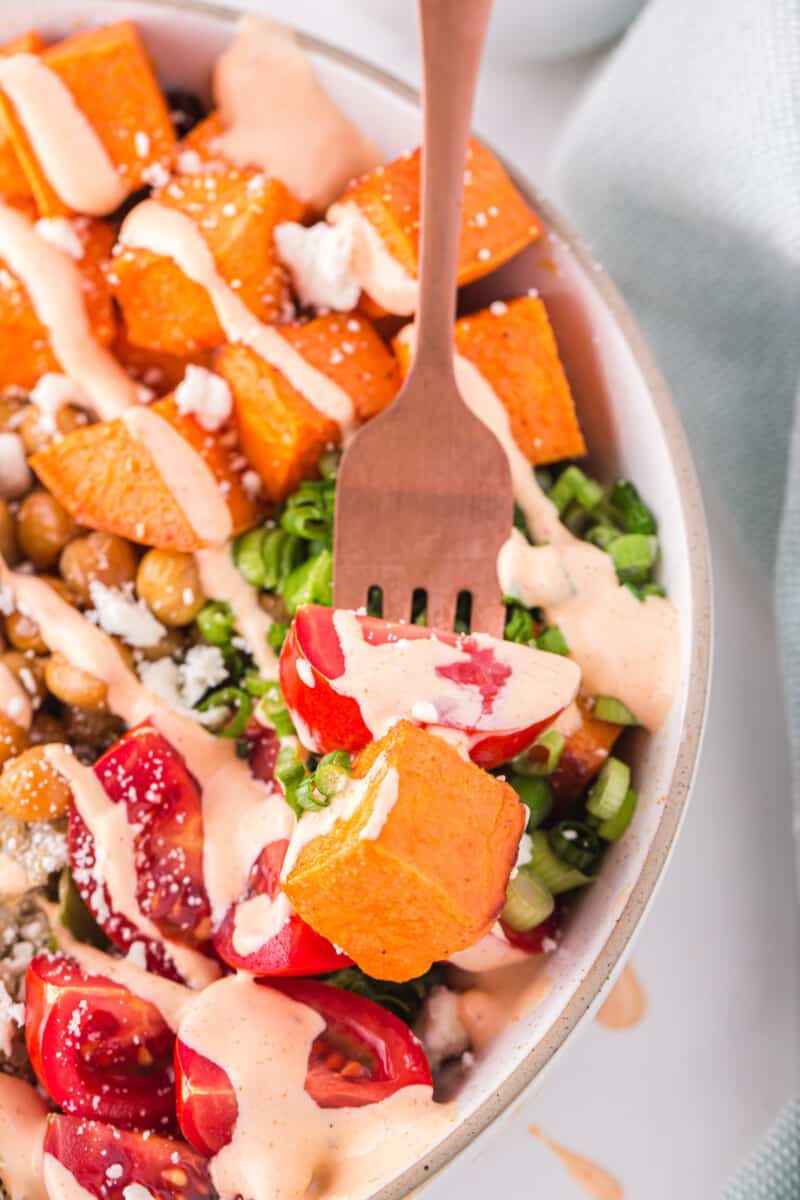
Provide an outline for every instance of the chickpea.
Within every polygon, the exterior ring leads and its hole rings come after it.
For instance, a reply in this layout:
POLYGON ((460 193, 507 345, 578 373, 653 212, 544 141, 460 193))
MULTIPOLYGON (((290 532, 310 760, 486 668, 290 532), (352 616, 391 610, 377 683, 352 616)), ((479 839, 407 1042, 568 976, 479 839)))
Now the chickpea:
POLYGON ((47 693, 44 680, 45 666, 45 660, 18 650, 9 650, 0 655, 0 661, 17 679, 30 696, 34 708, 38 707, 43 701, 47 693))
POLYGON ((49 657, 45 670, 45 681, 50 692, 60 701, 93 711, 103 711, 107 706, 107 686, 105 682, 75 666, 61 652, 55 652, 49 657))
POLYGON ((29 822, 51 820, 66 815, 72 802, 71 790, 65 779, 51 764, 41 746, 33 746, 7 762, 0 776, 0 809, 16 819, 29 822))
POLYGON ((94 531, 69 541, 61 553, 59 568, 62 577, 82 603, 91 604, 90 582, 98 581, 109 587, 121 588, 125 584, 134 582, 137 569, 137 555, 131 543, 116 535, 99 531, 94 531))
POLYGON ((31 493, 21 502, 17 515, 17 540, 22 554, 31 561, 38 570, 46 570, 56 563, 62 550, 77 531, 76 524, 59 502, 46 491, 37 490, 31 493))
POLYGON ((65 705, 63 711, 65 737, 70 744, 90 747, 97 751, 103 751, 125 731, 124 721, 107 711, 92 711, 71 705, 65 705))
POLYGON ((16 522, 8 502, 0 497, 0 553, 8 565, 13 566, 19 561, 19 555, 16 533, 16 522))
POLYGON ((164 657, 175 658, 182 654, 187 647, 187 637, 184 631, 176 629, 168 629, 162 637, 155 645, 138 649, 138 656, 150 663, 164 657))
POLYGON ((17 432, 28 405, 27 399, 21 394, 16 395, 7 393, 0 396, 0 432, 17 432))
POLYGON ((205 601, 201 587, 199 572, 193 556, 182 553, 151 548, 145 555, 139 565, 136 580, 136 590, 160 621, 170 627, 187 625, 197 616, 205 601))
POLYGON ((21 753, 28 745, 28 739, 27 732, 4 713, 0 713, 0 766, 21 753))
POLYGON ((43 745, 48 743, 63 742, 67 740, 64 723, 52 714, 44 712, 35 713, 29 734, 30 745, 43 745))
POLYGON ((88 423, 87 414, 75 406, 63 405, 58 409, 53 419, 46 415, 35 405, 30 405, 19 426, 18 431, 25 447, 26 453, 30 455, 45 448, 59 436, 63 436, 88 423))
MULTIPOLYGON (((24 652, 32 652, 36 654, 46 654, 48 648, 35 621, 32 618, 16 611, 5 617, 6 634, 13 647, 24 652)), ((75 603, 75 596, 60 578, 47 576, 41 576, 42 581, 47 583, 57 591, 62 599, 71 604, 75 603)))

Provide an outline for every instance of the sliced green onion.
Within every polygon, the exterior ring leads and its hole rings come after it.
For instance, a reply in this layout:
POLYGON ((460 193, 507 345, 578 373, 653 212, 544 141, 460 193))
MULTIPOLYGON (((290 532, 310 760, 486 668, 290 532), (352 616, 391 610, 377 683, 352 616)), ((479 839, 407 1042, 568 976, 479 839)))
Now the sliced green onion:
POLYGON ((536 830, 531 835, 531 859, 524 869, 529 870, 536 874, 554 896, 592 882, 592 877, 564 862, 553 850, 549 843, 547 832, 536 830))
POLYGON ((205 604, 197 616, 196 620, 199 631, 204 640, 213 645, 221 646, 229 642, 234 629, 235 621, 231 608, 227 603, 219 601, 213 601, 205 604))
POLYGON ((249 694, 258 698, 266 694, 272 685, 271 682, 259 675, 256 670, 247 671, 242 680, 242 685, 249 694))
POLYGON ((282 529, 272 529, 265 534, 261 550, 264 567, 264 578, 263 587, 270 590, 276 590, 280 588, 294 569, 302 563, 307 555, 303 541, 298 537, 282 529))
POLYGON ((527 825, 528 832, 539 826, 548 816, 552 808, 553 800, 551 788, 547 780, 543 777, 521 775, 512 773, 507 780, 517 793, 521 801, 530 810, 527 825))
POLYGON ((341 792, 349 784, 352 768, 350 756, 345 750, 338 750, 326 754, 320 761, 314 773, 314 782, 317 790, 326 798, 330 799, 341 792))
POLYGON ((541 735, 531 747, 514 762, 514 767, 524 775, 535 776, 549 776, 553 774, 558 765, 565 742, 565 737, 559 730, 551 729, 541 735))
POLYGON ((562 522, 570 532, 577 537, 582 538, 586 531, 588 526, 592 519, 592 515, 579 505, 576 501, 572 501, 564 512, 561 517, 562 522))
POLYGON ((638 720, 628 707, 621 701, 613 697, 604 695, 595 697, 593 709, 593 715, 599 720, 621 725, 633 726, 639 724, 638 720))
POLYGON ((218 736, 229 738, 238 738, 243 734, 253 711, 253 703, 252 698, 247 692, 240 688, 231 686, 218 689, 206 697, 197 705, 197 709, 203 713, 215 708, 223 707, 233 710, 233 714, 230 720, 217 731, 218 736))
POLYGON ((593 829, 584 822, 573 820, 563 820, 548 831, 549 844, 554 853, 569 866, 584 872, 591 870, 597 862, 601 849, 599 838, 593 829))
POLYGON ((307 502, 290 507, 285 510, 280 519, 282 530, 290 534, 308 541, 325 538, 328 531, 328 522, 324 511, 319 503, 309 498, 307 502))
POLYGON ((615 814, 599 824, 597 831, 601 838, 608 842, 617 842, 627 830, 633 817, 637 805, 638 795, 634 789, 628 789, 623 802, 615 814))
POLYGON ((79 942, 88 943, 100 949, 107 949, 111 943, 98 924, 79 892, 69 868, 65 868, 60 874, 58 888, 60 922, 79 942))
POLYGON ((238 571, 248 583, 255 587, 261 588, 265 586, 266 570, 263 554, 263 550, 267 532, 262 528, 247 531, 235 540, 233 550, 234 563, 238 571))
POLYGON ((601 821, 607 820, 616 814, 623 803, 630 784, 630 767, 618 758, 612 756, 607 759, 590 790, 586 805, 587 811, 601 821))
POLYGON ((599 524, 591 527, 584 536, 586 540, 604 550, 608 550, 611 543, 620 537, 620 531, 612 526, 604 524, 599 524))
POLYGON ((283 790, 285 800, 299 818, 303 809, 297 798, 297 792, 306 781, 310 782, 309 774, 303 762, 298 759, 298 743, 286 741, 280 748, 277 756, 275 768, 275 777, 283 790))
POLYGON ((621 582, 638 585, 646 583, 656 561, 658 552, 658 540, 655 536, 642 534, 624 534, 613 541, 607 549, 611 557, 621 582))
POLYGON ((332 554, 330 550, 324 550, 317 556, 309 559, 293 571, 285 581, 281 589, 282 596, 292 616, 300 605, 314 603, 330 606, 332 602, 332 554))
POLYGON ((256 712, 257 718, 262 725, 272 727, 278 737, 288 737, 295 734, 295 729, 278 684, 274 682, 269 682, 263 692, 256 712))
POLYGON ((290 628, 286 623, 274 621, 271 625, 267 634, 267 642, 270 647, 278 653, 281 651, 284 642, 290 628))
POLYGON ((527 608, 510 597, 504 597, 504 602, 507 606, 507 616, 504 631, 504 639, 512 642, 526 644, 532 640, 534 633, 533 620, 527 608))
POLYGON ((512 930, 523 933, 535 928, 550 916, 554 908, 554 897, 541 880, 533 873, 520 868, 515 876, 509 880, 506 892, 506 901, 500 917, 512 930))
POLYGON ((569 648, 565 638, 559 626, 550 626, 543 631, 536 639, 536 646, 540 650, 565 656, 569 654, 569 648))
POLYGON ((609 492, 609 501, 612 507, 619 515, 627 533, 655 534, 657 530, 657 524, 654 516, 641 499, 635 486, 631 482, 619 480, 615 483, 609 492))
POLYGON ((329 805, 331 799, 323 794, 316 788, 314 778, 310 777, 303 780, 294 790, 293 795, 294 805, 302 811, 316 811, 329 805))
POLYGON ((576 501, 583 511, 590 512, 603 500, 603 491, 600 485, 587 477, 581 469, 575 466, 571 466, 565 469, 549 491, 549 498, 561 515, 572 501, 576 501))

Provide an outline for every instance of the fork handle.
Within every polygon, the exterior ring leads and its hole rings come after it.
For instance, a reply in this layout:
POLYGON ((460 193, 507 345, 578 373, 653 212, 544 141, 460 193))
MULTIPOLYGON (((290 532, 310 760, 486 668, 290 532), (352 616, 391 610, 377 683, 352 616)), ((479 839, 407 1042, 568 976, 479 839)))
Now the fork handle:
POLYGON ((465 166, 477 78, 493 0, 419 0, 419 18, 422 41, 424 134, 423 140, 420 281, 415 368, 431 367, 453 373, 453 328, 456 311, 456 290, 465 166))

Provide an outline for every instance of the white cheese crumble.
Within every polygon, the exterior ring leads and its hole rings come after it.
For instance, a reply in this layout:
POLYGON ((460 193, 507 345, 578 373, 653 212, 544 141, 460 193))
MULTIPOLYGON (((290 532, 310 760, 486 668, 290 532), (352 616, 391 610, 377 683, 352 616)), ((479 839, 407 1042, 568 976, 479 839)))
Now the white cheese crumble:
POLYGON ((133 598, 131 592, 108 586, 97 580, 93 580, 88 584, 94 608, 85 615, 94 621, 108 634, 121 637, 132 647, 143 648, 155 646, 166 633, 166 629, 156 618, 143 600, 133 598))
POLYGON ((45 240, 75 260, 80 261, 84 256, 84 245, 71 221, 63 217, 53 217, 51 218, 41 218, 34 223, 37 234, 45 240))
POLYGON ((0 497, 7 500, 15 499, 25 494, 32 487, 33 477, 28 464, 22 439, 15 433, 5 432, 0 434, 0 497))
POLYGON ((138 1183, 131 1183, 123 1188, 123 1200, 156 1200, 151 1192, 145 1187, 138 1183))
POLYGON ((12 1042, 15 1029, 24 1025, 25 1015, 25 1007, 23 1003, 15 1002, 9 993, 4 982, 0 979, 0 1054, 10 1057, 12 1053, 12 1042))
POLYGON ((142 172, 142 178, 145 183, 153 187, 159 188, 164 186, 168 183, 170 176, 166 168, 160 162, 155 162, 148 165, 142 172))
POLYGON ((187 149, 179 153, 177 157, 177 166, 180 173, 187 174, 192 174, 199 173, 203 168, 202 160, 198 152, 192 149, 187 149))
POLYGON ((42 415, 39 423, 52 431, 56 430, 55 417, 59 410, 67 404, 92 412, 91 402, 81 387, 66 375, 48 371, 38 381, 30 393, 30 400, 39 410, 42 415))
POLYGON ((134 144, 137 155, 141 158, 146 158, 150 150, 150 136, 144 131, 138 130, 134 136, 134 144))
POLYGON ((215 725, 224 717, 226 709, 217 707, 202 713, 192 707, 207 690, 223 680, 227 674, 222 653, 218 647, 197 645, 189 651, 184 662, 179 664, 167 656, 152 662, 143 661, 138 666, 139 677, 144 686, 164 700, 175 711, 205 725, 215 725))
POLYGON ((411 715, 413 720, 426 724, 434 724, 439 720, 437 710, 433 703, 426 701, 419 701, 414 703, 411 709, 411 715))
POLYGON ((198 644, 190 649, 179 669, 179 684, 184 703, 190 707, 199 701, 208 689, 222 682, 227 677, 227 670, 221 649, 217 646, 198 644))
POLYGON ((208 432, 216 432, 232 414, 232 396, 228 383, 221 377, 203 367, 190 364, 187 368, 183 379, 175 391, 175 399, 180 413, 193 415, 200 426, 208 432))
POLYGON ((431 1065, 435 1067, 445 1060, 458 1057, 469 1048, 469 1037, 460 1017, 460 995, 445 986, 438 986, 433 988, 426 1000, 415 1027, 415 1032, 421 1041, 431 1065))
POLYGON ((279 256, 291 272, 295 288, 303 305, 340 311, 351 311, 358 301, 361 288, 350 268, 350 259, 352 251, 352 234, 347 227, 332 227, 322 221, 308 228, 294 222, 288 222, 276 226, 274 237, 279 256))

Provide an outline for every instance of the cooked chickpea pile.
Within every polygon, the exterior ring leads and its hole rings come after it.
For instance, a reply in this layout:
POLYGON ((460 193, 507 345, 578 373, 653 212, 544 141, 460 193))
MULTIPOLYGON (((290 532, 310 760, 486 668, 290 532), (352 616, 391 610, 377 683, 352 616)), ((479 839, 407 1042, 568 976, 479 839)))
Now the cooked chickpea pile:
MULTIPOLYGON (((23 495, 6 495, 0 478, 0 553, 10 567, 33 571, 82 612, 94 609, 92 586, 95 582, 144 602, 166 630, 158 644, 133 651, 122 639, 116 639, 120 652, 132 668, 139 661, 181 656, 198 636, 192 625, 205 601, 196 564, 191 555, 155 549, 145 550, 120 536, 79 527, 60 504, 31 477, 31 488, 23 495)), ((70 789, 48 762, 43 746, 54 741, 70 744, 83 761, 91 762, 122 733, 123 723, 108 710, 106 683, 74 665, 64 654, 50 652, 33 618, 15 610, 0 618, 0 661, 21 684, 31 703, 33 714, 29 730, 0 711, 0 811, 21 821, 36 822, 60 818, 69 810, 70 789)), ((67 405, 59 409, 54 418, 45 415, 23 395, 11 391, 0 397, 0 433, 18 433, 29 456, 87 420, 86 414, 67 405)))

